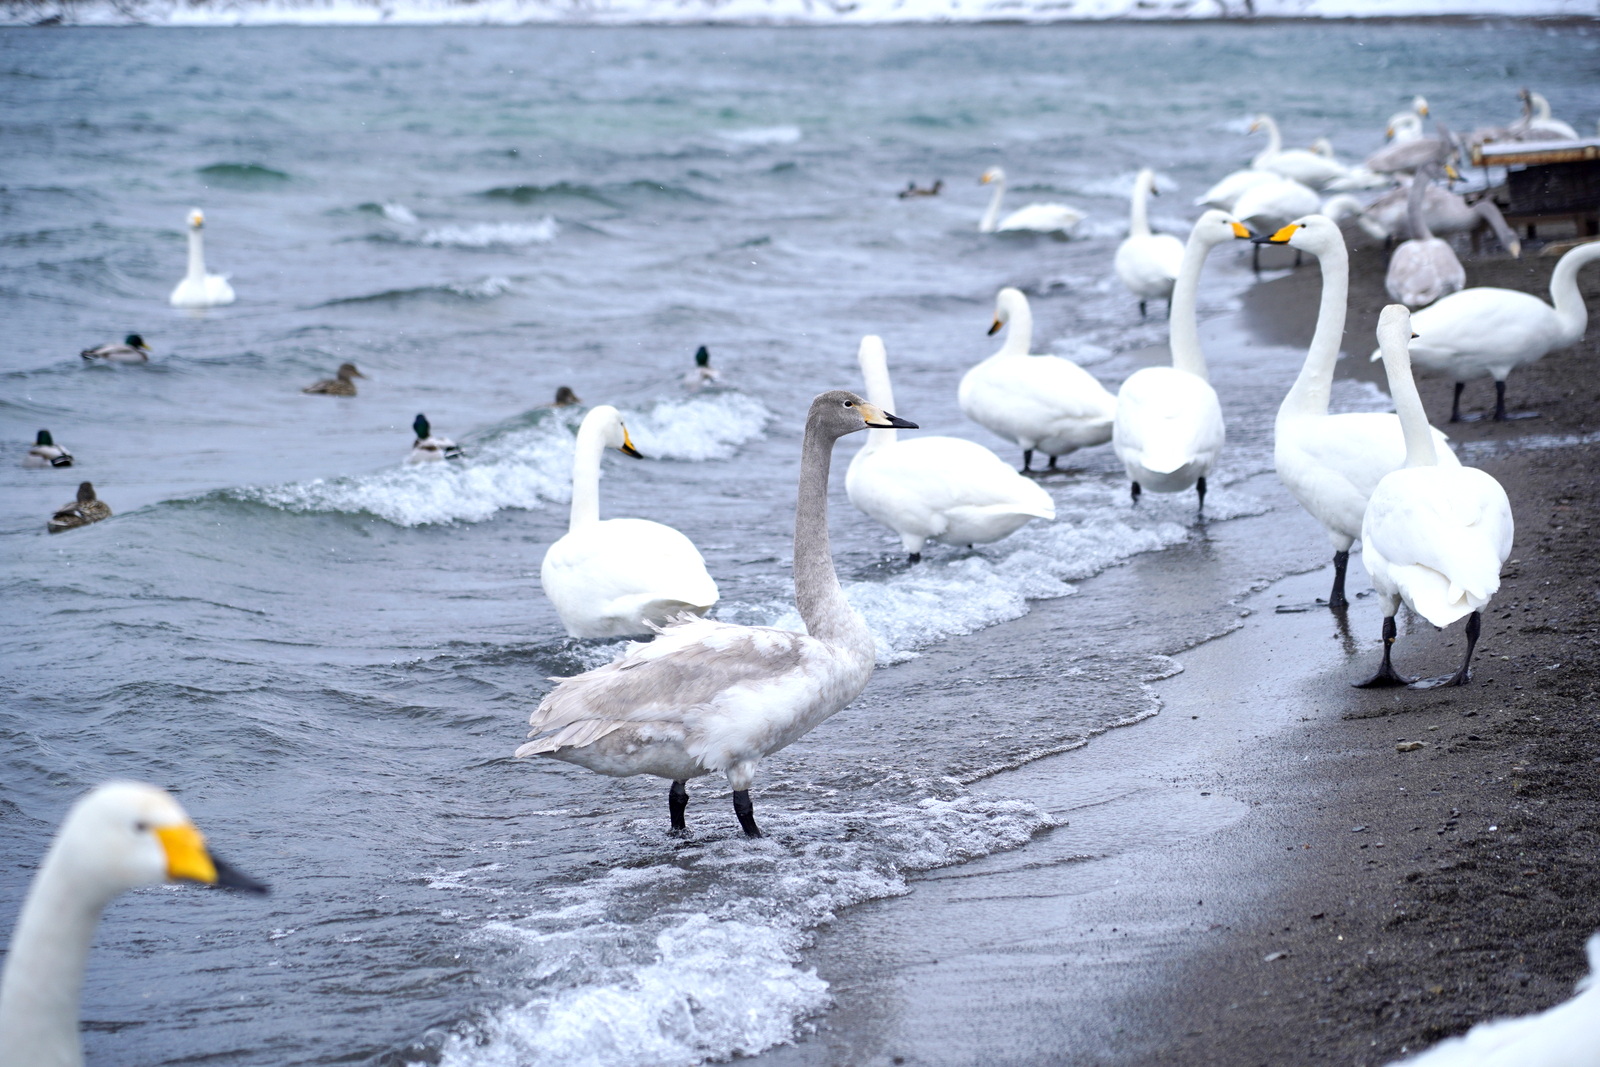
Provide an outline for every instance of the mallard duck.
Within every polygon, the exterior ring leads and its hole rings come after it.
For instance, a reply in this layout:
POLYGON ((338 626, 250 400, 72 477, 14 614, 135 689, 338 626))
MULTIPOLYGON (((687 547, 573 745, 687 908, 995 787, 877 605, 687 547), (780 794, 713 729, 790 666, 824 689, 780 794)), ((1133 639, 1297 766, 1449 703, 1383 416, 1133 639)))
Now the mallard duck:
POLYGON ((942 179, 938 179, 928 188, 918 187, 914 181, 908 183, 907 188, 899 192, 897 196, 902 199, 936 196, 942 191, 943 184, 942 179))
POLYGON ((23 462, 23 466, 29 468, 60 467, 70 467, 73 463, 73 456, 63 448, 55 444, 49 430, 40 430, 37 435, 35 444, 30 448, 23 462))
POLYGON ((695 367, 686 373, 683 382, 685 387, 691 391, 695 391, 718 384, 719 372, 710 366, 708 348, 701 344, 695 354, 695 367))
POLYGON ((148 361, 151 350, 139 334, 130 333, 126 336, 123 343, 108 343, 80 351, 81 357, 86 360, 101 360, 109 362, 132 363, 143 363, 148 361))
POLYGON ((425 415, 419 413, 412 424, 416 437, 412 451, 406 462, 410 464, 416 464, 461 459, 465 454, 451 439, 432 435, 430 425, 425 415))
POLYGON ((92 483, 84 480, 78 488, 76 500, 57 510, 47 524, 48 532, 55 533, 88 525, 112 517, 111 509, 103 502, 97 499, 92 483))
POLYGON ((304 394, 344 396, 357 396, 357 389, 352 378, 366 378, 353 363, 345 362, 340 365, 334 378, 321 380, 303 389, 304 394))
POLYGON ((556 390, 553 402, 545 406, 557 408, 580 405, 582 400, 571 387, 563 385, 556 390))

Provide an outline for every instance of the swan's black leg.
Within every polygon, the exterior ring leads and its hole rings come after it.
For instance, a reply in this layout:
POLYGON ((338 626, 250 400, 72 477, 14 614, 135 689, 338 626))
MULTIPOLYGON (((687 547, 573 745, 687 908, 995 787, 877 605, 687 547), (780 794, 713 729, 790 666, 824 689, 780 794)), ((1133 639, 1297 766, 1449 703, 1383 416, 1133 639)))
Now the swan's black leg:
POLYGON ((1332 589, 1329 597, 1328 606, 1335 611, 1342 611, 1348 608, 1348 601, 1345 591, 1346 575, 1349 557, 1349 551, 1336 551, 1334 558, 1335 571, 1332 589))
POLYGON ((1505 381, 1496 381, 1496 404, 1494 417, 1495 421, 1502 421, 1538 418, 1538 413, 1525 411, 1512 414, 1507 413, 1505 405, 1505 381))
POLYGON ((732 794, 733 806, 737 817, 747 837, 757 838, 763 836, 753 817, 753 808, 748 790, 734 790, 732 794))
POLYGON ((1197 512, 1203 513, 1205 499, 1207 488, 1206 480, 1204 476, 1198 478, 1196 485, 1199 502, 1197 512))
POLYGON ((1146 300, 1139 300, 1139 308, 1141 316, 1141 321, 1143 321, 1147 316, 1146 300))
POLYGON ((1394 671, 1391 660, 1392 646, 1395 640, 1397 631, 1394 616, 1386 616, 1383 623, 1383 657, 1381 667, 1375 675, 1365 681, 1351 684, 1358 688, 1371 688, 1401 686, 1409 684, 1409 680, 1400 676, 1394 671))
POLYGON ((1479 612, 1475 611, 1469 616, 1465 629, 1467 640, 1466 652, 1461 666, 1455 674, 1438 678, 1420 680, 1411 684, 1411 688, 1422 689, 1461 686, 1470 681, 1470 662, 1481 631, 1481 617, 1479 612))
POLYGON ((1166 302, 1166 318, 1169 322, 1171 318, 1172 301, 1170 295, 1166 302))
POLYGON ((1131 483, 1131 499, 1134 504, 1138 504, 1142 490, 1140 484, 1136 481, 1131 483))
POLYGON ((1449 421, 1453 423, 1461 421, 1460 408, 1460 401, 1462 393, 1464 389, 1464 382, 1457 381, 1454 385, 1453 399, 1451 416, 1449 421))
POLYGON ((1054 455, 1051 455, 1046 469, 1052 471, 1057 470, 1058 456, 1054 455))
POLYGON ((685 813, 688 801, 685 781, 674 780, 670 788, 668 800, 672 831, 686 831, 685 813))
POLYGON ((1026 474, 1031 472, 1031 464, 1033 449, 1025 449, 1023 455, 1024 463, 1020 473, 1026 474))
POLYGON ((1252 269, 1255 274, 1259 274, 1260 270, 1259 257, 1261 248, 1261 244, 1253 244, 1252 263, 1252 269))
POLYGON ((921 562, 922 557, 921 552, 912 552, 908 554, 908 562, 913 564, 921 562))

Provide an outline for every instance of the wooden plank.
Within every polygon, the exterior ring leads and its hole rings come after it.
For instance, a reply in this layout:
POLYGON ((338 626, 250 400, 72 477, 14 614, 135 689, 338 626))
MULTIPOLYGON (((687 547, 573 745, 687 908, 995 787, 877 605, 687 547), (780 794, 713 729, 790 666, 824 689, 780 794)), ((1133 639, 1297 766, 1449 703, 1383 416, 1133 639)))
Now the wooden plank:
POLYGON ((1538 142, 1488 143, 1473 147, 1472 160, 1474 164, 1482 166, 1498 165, 1502 166, 1533 165, 1579 162, 1600 159, 1600 138, 1576 141, 1554 141, 1538 142))

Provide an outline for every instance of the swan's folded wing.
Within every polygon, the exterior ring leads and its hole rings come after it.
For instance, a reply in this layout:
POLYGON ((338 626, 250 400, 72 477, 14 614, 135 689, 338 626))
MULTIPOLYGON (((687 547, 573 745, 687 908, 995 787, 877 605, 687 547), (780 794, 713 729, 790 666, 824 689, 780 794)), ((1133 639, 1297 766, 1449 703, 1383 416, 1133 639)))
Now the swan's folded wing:
POLYGON ((808 635, 770 628, 737 626, 699 619, 675 622, 651 642, 632 644, 622 656, 606 666, 563 680, 540 704, 530 718, 530 740, 515 752, 522 756, 587 745, 624 726, 645 723, 681 726, 689 710, 706 706, 732 690, 766 683, 800 669, 808 656, 827 653, 827 649, 808 635))
POLYGON ((1435 467, 1407 469, 1374 492, 1363 531, 1392 568, 1418 566, 1441 575, 1448 584, 1447 600, 1453 603, 1465 592, 1470 601, 1484 601, 1498 589, 1500 569, 1510 551, 1514 526, 1510 506, 1502 488, 1491 476, 1472 468, 1443 469, 1435 467))

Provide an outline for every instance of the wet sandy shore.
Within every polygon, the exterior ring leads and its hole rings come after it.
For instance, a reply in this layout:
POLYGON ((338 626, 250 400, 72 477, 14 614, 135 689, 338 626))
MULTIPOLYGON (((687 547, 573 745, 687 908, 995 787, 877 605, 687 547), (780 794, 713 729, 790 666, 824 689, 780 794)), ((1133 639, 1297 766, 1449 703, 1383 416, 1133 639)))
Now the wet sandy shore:
MULTIPOLYGON (((1326 612, 1275 614, 1278 603, 1303 603, 1327 590, 1326 543, 1296 510, 1215 524, 1200 540, 1111 570, 1005 628, 1018 651, 1072 645, 1083 596, 1127 610, 1108 626, 1121 645, 1135 640, 1151 583, 1174 592, 1162 611, 1189 612, 1192 630, 1222 635, 1187 650, 1149 646, 1152 657, 1172 652, 1183 673, 1154 685, 1164 704, 1159 716, 982 782, 984 791, 1024 798, 1051 811, 1062 824, 1022 849, 921 877, 906 897, 850 911, 820 933, 808 959, 831 984, 837 1003, 805 1040, 758 1057, 770 1064, 1185 1064, 1382 1063, 1492 1016, 1535 1011, 1566 998, 1584 969, 1582 941, 1600 925, 1600 728, 1594 724, 1600 588, 1592 562, 1600 449, 1600 344, 1592 338, 1512 376, 1511 405, 1543 418, 1502 424, 1465 422, 1448 429, 1464 461, 1490 471, 1508 488, 1517 520, 1517 542, 1484 631, 1470 687, 1423 693, 1350 689, 1374 665, 1381 614, 1371 597, 1359 598, 1343 621, 1326 612), (1254 546, 1286 537, 1305 539, 1304 573, 1264 588, 1251 580, 1254 546)), ((1258 284, 1238 316, 1206 326, 1207 339, 1300 347, 1309 336, 1320 278, 1311 266, 1258 284)), ((1342 374, 1378 380, 1382 369, 1364 360, 1383 297, 1379 250, 1353 253, 1352 310, 1342 374)), ((1403 614, 1396 666, 1416 674, 1446 673, 1461 655, 1459 626, 1443 633, 1403 614)), ((963 666, 985 668, 962 641, 885 675, 889 698, 939 699, 935 678, 963 666)), ((1545 292, 1554 258, 1469 260, 1472 282, 1545 292)), ((1436 425, 1449 416, 1450 382, 1424 378, 1420 388, 1436 425)), ((1469 412, 1492 403, 1492 387, 1477 382, 1465 397, 1469 412)), ((1002 678, 987 699, 1028 700, 1002 678)), ((1579 279, 1591 302, 1600 294, 1600 272, 1579 279)), ((1263 496, 1280 492, 1267 477, 1248 486, 1263 496)))

